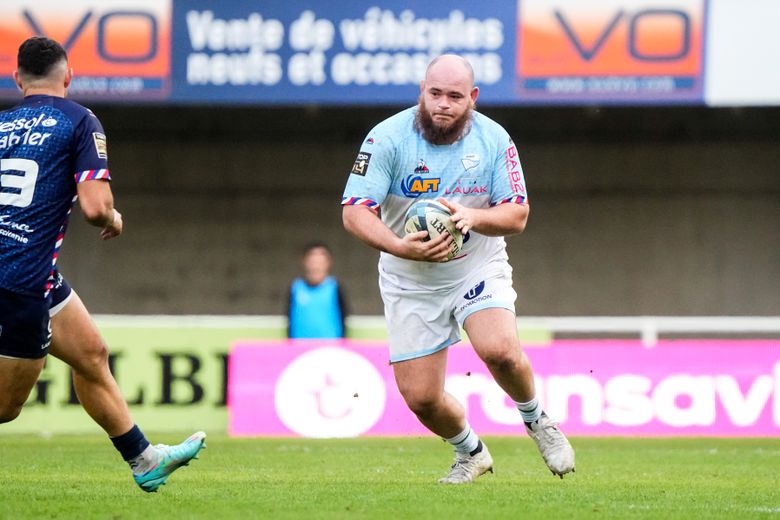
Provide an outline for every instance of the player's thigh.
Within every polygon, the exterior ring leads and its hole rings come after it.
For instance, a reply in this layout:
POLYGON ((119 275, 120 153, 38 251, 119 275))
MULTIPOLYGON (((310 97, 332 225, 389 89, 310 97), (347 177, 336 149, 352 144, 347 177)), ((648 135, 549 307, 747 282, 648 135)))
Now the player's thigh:
POLYGON ((495 307, 482 309, 469 315, 464 322, 464 328, 475 351, 483 360, 499 359, 520 356, 520 350, 517 332, 516 318, 514 312, 504 308, 495 307))
POLYGON ((74 368, 83 369, 92 366, 95 361, 103 357, 105 353, 105 345, 98 329, 92 320, 85 306, 79 296, 74 291, 66 302, 51 319, 52 333, 51 354, 74 368))
POLYGON ((428 355, 398 362, 392 364, 395 378, 399 391, 407 402, 421 402, 434 401, 440 398, 444 390, 447 361, 447 348, 428 355))

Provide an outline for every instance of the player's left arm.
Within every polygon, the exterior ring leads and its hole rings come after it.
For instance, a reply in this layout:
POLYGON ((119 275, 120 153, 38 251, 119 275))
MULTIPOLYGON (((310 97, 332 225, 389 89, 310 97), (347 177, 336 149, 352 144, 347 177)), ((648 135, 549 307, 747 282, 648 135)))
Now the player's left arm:
POLYGON ((113 195, 109 183, 104 180, 89 180, 77 184, 77 190, 80 207, 85 218, 90 224, 102 228, 101 239, 106 240, 115 237, 121 234, 123 230, 123 223, 122 216, 114 207, 113 195))
POLYGON ((470 229, 485 236, 503 236, 520 233, 525 229, 530 210, 529 205, 510 202, 500 204, 487 208, 470 208, 456 202, 440 198, 439 201, 449 208, 452 213, 451 219, 464 236, 470 229))
POLYGON ((487 236, 503 236, 520 233, 525 229, 530 211, 524 177, 518 154, 517 148, 505 130, 497 127, 496 141, 499 145, 491 167, 490 208, 471 208, 456 202, 440 199, 452 212, 452 220, 463 234, 471 230, 487 236))

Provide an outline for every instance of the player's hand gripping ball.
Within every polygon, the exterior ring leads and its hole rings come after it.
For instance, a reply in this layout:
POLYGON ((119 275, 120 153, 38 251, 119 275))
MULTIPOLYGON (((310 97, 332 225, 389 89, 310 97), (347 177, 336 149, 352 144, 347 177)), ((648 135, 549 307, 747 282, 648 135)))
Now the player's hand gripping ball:
POLYGON ((410 207, 406 214, 404 230, 406 234, 422 231, 428 231, 429 235, 424 240, 426 241, 445 233, 450 234, 454 240, 448 258, 450 260, 460 255, 463 244, 463 238, 462 234, 456 227, 450 218, 451 213, 447 207, 436 201, 430 200, 418 201, 410 207))

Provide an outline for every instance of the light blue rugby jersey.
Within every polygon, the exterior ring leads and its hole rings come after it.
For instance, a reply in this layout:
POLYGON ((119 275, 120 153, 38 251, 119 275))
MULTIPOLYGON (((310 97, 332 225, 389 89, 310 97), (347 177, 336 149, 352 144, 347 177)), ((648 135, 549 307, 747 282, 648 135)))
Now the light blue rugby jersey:
MULTIPOLYGON (((411 205, 420 200, 443 198, 455 201, 469 207, 483 208, 503 203, 528 203, 525 182, 516 148, 509 135, 498 123, 475 111, 469 131, 465 137, 451 145, 431 145, 413 128, 417 106, 405 110, 385 120, 372 129, 362 144, 344 191, 342 205, 362 204, 374 208, 381 208, 382 221, 397 234, 403 236, 404 216, 411 205)), ((394 278, 398 284, 426 289, 432 289, 457 284, 469 271, 493 261, 507 261, 503 237, 488 237, 471 231, 466 238, 461 256, 447 263, 433 263, 404 260, 383 252, 380 256, 380 274, 394 278)))

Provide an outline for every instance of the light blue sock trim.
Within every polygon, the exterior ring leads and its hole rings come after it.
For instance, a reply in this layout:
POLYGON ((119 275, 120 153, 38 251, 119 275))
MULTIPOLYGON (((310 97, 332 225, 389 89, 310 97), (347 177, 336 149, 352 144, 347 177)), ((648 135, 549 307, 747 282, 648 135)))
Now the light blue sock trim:
POLYGON ((479 437, 471 428, 469 424, 467 423, 463 431, 455 436, 450 438, 444 439, 454 447, 457 452, 461 453, 468 454, 475 450, 479 443, 479 437))

